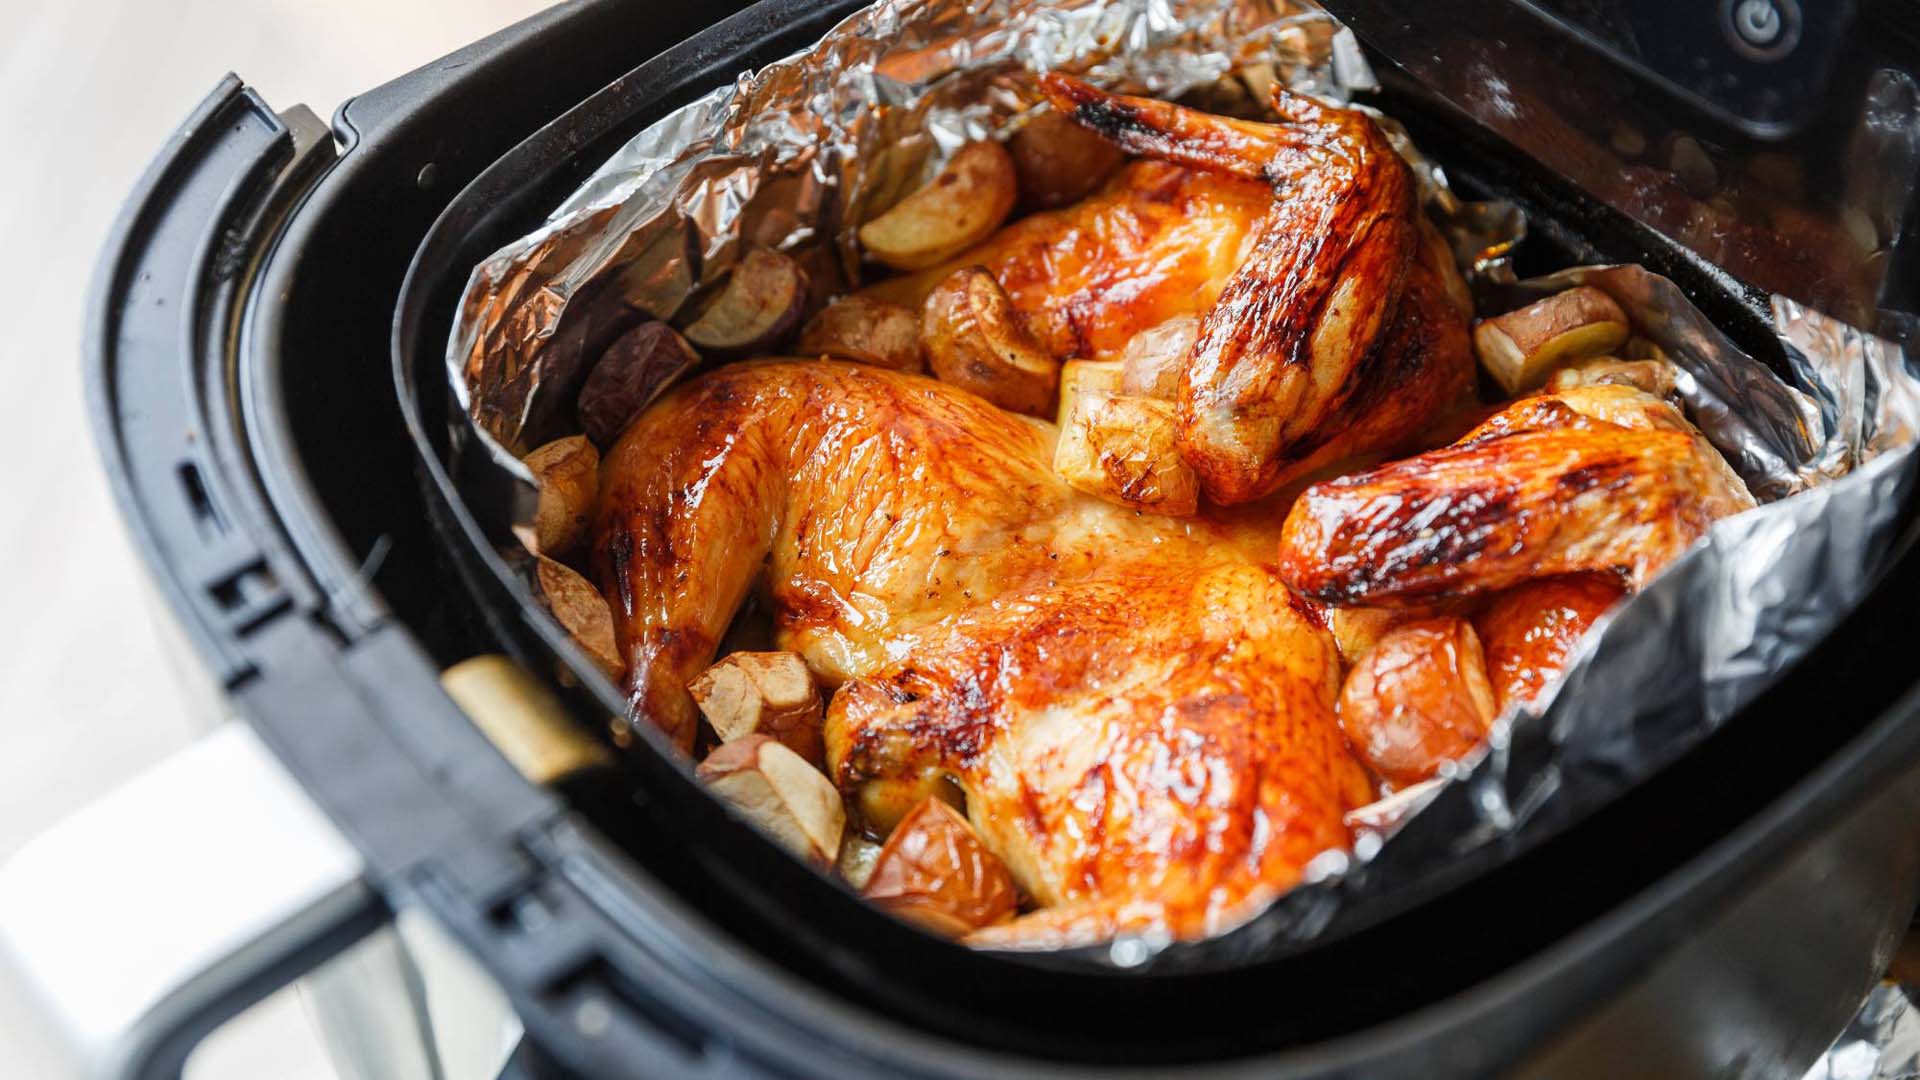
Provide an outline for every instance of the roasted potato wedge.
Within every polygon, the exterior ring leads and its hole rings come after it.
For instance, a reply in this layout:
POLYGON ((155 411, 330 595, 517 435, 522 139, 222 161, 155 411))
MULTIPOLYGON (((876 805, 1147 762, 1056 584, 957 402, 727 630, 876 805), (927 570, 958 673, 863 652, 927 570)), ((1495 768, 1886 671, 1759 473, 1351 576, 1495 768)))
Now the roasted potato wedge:
POLYGON ((826 776, 777 740, 757 733, 722 745, 706 757, 696 769, 696 775, 715 794, 779 844, 801 858, 823 867, 833 865, 840 851, 846 816, 838 792, 826 776))
POLYGON ((993 140, 981 140, 962 147, 933 180, 859 228, 857 236, 868 256, 898 270, 917 270, 935 266, 987 237, 1008 217, 1018 196, 1018 182, 1012 160, 1006 149, 993 140))
POLYGON ((1108 140, 1057 111, 1049 110, 1037 114, 1010 137, 1007 146, 1017 176, 1021 204, 1032 210, 1051 209, 1071 203, 1089 194, 1121 165, 1126 156, 1108 140))
POLYGON ((918 775, 884 779, 872 779, 862 782, 853 794, 853 803, 865 828, 876 836, 887 836, 918 805, 930 798, 937 798, 956 807, 963 805, 964 798, 958 786, 945 774, 936 770, 929 770, 918 775))
POLYGON ((1489 374, 1510 394, 1518 394, 1538 387, 1558 367, 1570 361, 1610 354, 1627 342, 1632 329, 1625 311, 1608 294, 1589 286, 1579 286, 1519 309, 1481 321, 1472 332, 1476 353, 1489 374))
POLYGON ((536 555, 535 581, 542 598, 556 619, 583 649, 611 678, 618 679, 624 672, 625 665, 617 646, 611 610, 599 591, 576 571, 546 556, 536 555))
POLYGON ((863 889, 863 895, 896 916, 939 935, 955 937, 1012 918, 1017 905, 1017 892, 1006 866, 982 844, 965 819, 952 806, 934 797, 921 802, 896 828, 880 852, 863 889))
POLYGON ((802 355, 845 359, 900 371, 919 372, 926 366, 920 336, 920 317, 912 308, 856 293, 834 301, 811 319, 801 332, 796 352, 802 355))
POLYGON ((1443 763, 1471 751, 1487 734, 1495 717, 1495 694, 1488 678, 1482 646, 1471 625, 1455 616, 1409 622, 1390 631, 1354 665, 1343 686, 1338 706, 1339 720, 1353 747, 1376 773, 1399 788, 1432 777, 1443 763))
POLYGON ((776 349, 800 324, 808 303, 809 285, 806 273, 792 257, 763 247, 749 251, 734 268, 717 294, 686 324, 683 333, 687 340, 706 353, 723 356, 739 356, 776 349))
POLYGON ((587 436, 601 449, 608 449, 626 427, 665 389, 700 362, 700 355, 667 324, 651 320, 623 334, 604 352, 588 376, 578 396, 576 406, 578 419, 587 436))
POLYGON ((1198 334, 1199 318, 1195 314, 1177 317, 1136 335, 1129 341, 1121 359, 1124 372, 1120 388, 1125 394, 1154 398, 1171 402, 1177 400, 1188 357, 1198 334))
POLYGON ((578 547, 585 539, 589 530, 598 490, 599 453, 586 436, 570 436, 542 445, 522 459, 533 475, 538 494, 532 528, 532 553, 552 557, 564 556, 578 547))
POLYGON ((1058 405, 1055 416, 1055 424, 1064 425, 1074 402, 1081 396, 1089 394, 1112 394, 1120 391, 1123 371, 1119 361, 1069 360, 1061 366, 1058 405))
POLYGON ((1075 489, 1119 505, 1175 516, 1189 516, 1197 511, 1199 486, 1196 475, 1178 452, 1174 405, 1155 399, 1112 394, 1087 393, 1078 395, 1062 423, 1054 460, 1055 470, 1075 489))
POLYGON ((870 879, 882 848, 881 844, 853 830, 846 830, 834 870, 854 889, 863 889, 870 879))
POLYGON ((922 313, 922 339, 932 371, 941 380, 964 388, 1003 408, 1043 418, 1052 412, 1062 365, 1034 342, 1004 290, 988 271, 973 266, 955 271, 929 294, 922 313))
POLYGON ((755 733, 771 736, 817 767, 823 760, 822 726, 823 704, 820 692, 800 655, 790 652, 752 652, 729 654, 699 676, 687 687, 696 705, 723 742, 731 742, 755 733))

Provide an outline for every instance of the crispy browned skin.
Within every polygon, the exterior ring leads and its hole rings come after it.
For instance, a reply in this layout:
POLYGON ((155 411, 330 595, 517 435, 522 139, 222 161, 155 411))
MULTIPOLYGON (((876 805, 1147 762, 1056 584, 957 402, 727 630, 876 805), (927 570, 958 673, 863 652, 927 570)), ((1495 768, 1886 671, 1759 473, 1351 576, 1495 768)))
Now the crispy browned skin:
POLYGON ((1333 722, 1332 699, 1339 669, 1329 640, 1294 610, 1284 587, 1260 566, 1194 555, 1168 566, 1159 559, 1118 563, 1078 581, 1018 590, 930 629, 917 640, 907 662, 842 689, 828 716, 829 755, 842 784, 933 769, 959 778, 976 828, 1045 911, 977 938, 977 943, 1053 947, 1159 923, 1178 937, 1202 936, 1228 926, 1298 881, 1302 867, 1318 853, 1348 843, 1336 810, 1368 801, 1367 782, 1333 722))
MULTIPOLYGON (((1395 315, 1421 240, 1410 173, 1374 123, 1358 111, 1336 109, 1281 91, 1274 102, 1283 122, 1264 124, 1223 118, 1149 99, 1106 94, 1081 81, 1052 72, 1041 83, 1053 105, 1129 152, 1268 184, 1277 192, 1248 252, 1204 317, 1180 395, 1182 451, 1216 504, 1243 502, 1266 495, 1302 471, 1301 460, 1338 438, 1376 447, 1411 437, 1431 413, 1399 403, 1362 438, 1350 433, 1357 413, 1349 400, 1375 385, 1368 362, 1383 338, 1395 335, 1395 315)), ((1420 319, 1427 324, 1463 321, 1452 305, 1425 301, 1420 319)), ((1436 359, 1453 362, 1452 371, 1469 371, 1463 346, 1436 359)), ((1419 364, 1431 358, 1416 348, 1393 364, 1419 364)))
POLYGON ((1636 588, 1704 533, 1713 520, 1753 506, 1753 500, 1716 451, 1667 404, 1632 388, 1610 386, 1520 400, 1479 427, 1461 443, 1307 488, 1286 518, 1280 550, 1280 573, 1298 592, 1327 603, 1376 605, 1402 604, 1497 590, 1537 577, 1586 571, 1617 572, 1636 588))
POLYGON ((1357 752, 1377 774, 1399 787, 1432 777, 1443 763, 1469 752, 1483 740, 1496 716, 1495 695, 1489 681, 1482 645, 1471 625, 1458 617, 1446 616, 1413 621, 1389 631, 1355 663, 1344 684, 1339 704, 1340 723, 1357 752))
POLYGON ((1117 359, 1135 335, 1175 317, 1206 311, 1239 265, 1248 236, 1265 217, 1274 198, 1268 185, 1157 161, 1136 161, 1124 167, 1094 194, 1064 209, 1030 215, 1008 225, 949 264, 868 286, 862 293, 918 308, 937 284, 958 268, 977 265, 989 271, 1006 291, 1036 342, 1058 359, 1117 359))
POLYGON ((1626 594, 1618 579, 1607 575, 1586 574, 1540 579, 1500 593, 1475 620, 1499 712, 1512 705, 1530 703, 1546 686, 1561 675, 1568 659, 1592 625, 1626 594))
POLYGON ((844 789, 936 771, 959 780, 978 834, 1045 910, 988 933, 996 945, 1039 945, 1099 939, 1127 927, 1161 924, 1185 938, 1219 929, 1296 882, 1313 855, 1348 843, 1342 813, 1369 798, 1365 774, 1342 740, 1333 712, 1339 666, 1329 634, 1302 613, 1264 562, 1277 538, 1273 525, 1143 516, 1076 493, 1051 471, 1052 426, 1009 415, 962 391, 923 377, 833 362, 781 362, 723 366, 653 406, 606 457, 594 562, 631 662, 634 709, 690 746, 694 724, 683 685, 710 661, 719 635, 750 588, 768 591, 780 647, 797 651, 826 683, 843 685, 831 704, 826 731, 831 774, 844 789))

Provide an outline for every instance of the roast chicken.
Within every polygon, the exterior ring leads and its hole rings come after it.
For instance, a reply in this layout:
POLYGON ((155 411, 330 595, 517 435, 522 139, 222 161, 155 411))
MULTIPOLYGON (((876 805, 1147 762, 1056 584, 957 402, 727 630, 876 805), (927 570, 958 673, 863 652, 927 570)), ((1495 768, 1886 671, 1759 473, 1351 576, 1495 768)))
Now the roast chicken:
POLYGON ((1666 399, 1633 386, 1602 383, 1524 397, 1496 413, 1451 446, 1309 486, 1292 505, 1283 527, 1278 572, 1297 593, 1339 606, 1329 621, 1352 664, 1338 707, 1343 730, 1371 770, 1394 785, 1417 784, 1478 744, 1501 711, 1530 704, 1559 674, 1590 627, 1621 598, 1697 540, 1712 522, 1755 505, 1749 491, 1709 442, 1666 399))
POLYGON ((696 719, 684 686, 703 669, 748 590, 763 590, 781 647, 796 651, 835 693, 825 725, 831 776, 852 795, 864 784, 943 774, 959 781, 973 825, 1042 910, 986 936, 1007 945, 1098 940, 1130 927, 1162 926, 1185 938, 1210 933, 1295 882, 1316 854, 1348 844, 1342 814, 1372 797, 1366 774, 1344 743, 1332 711, 1341 673, 1330 636, 1266 566, 1278 537, 1272 521, 1184 521, 1135 513, 1074 492, 1051 471, 1052 430, 934 380, 834 361, 730 364, 671 394, 625 434, 608 458, 594 558, 631 663, 634 707, 691 748, 696 719))
POLYGON ((970 936, 975 945, 1051 948, 1148 928, 1191 939, 1227 928, 1312 873, 1316 858, 1351 844, 1346 813, 1472 749, 1501 709, 1539 689, 1594 617, 1721 517, 1752 504, 1737 478, 1670 404, 1628 386, 1575 387, 1512 404, 1451 446, 1312 485, 1290 504, 1283 486, 1356 457, 1420 443, 1473 384, 1467 308, 1454 262, 1416 207, 1407 170, 1366 116, 1281 94, 1278 125, 1224 119, 1047 76, 1054 105, 1138 157, 1081 203, 1018 220, 952 263, 870 288, 879 297, 916 304, 955 267, 982 267, 1005 291, 1033 339, 1057 358, 1109 359, 1170 318, 1201 317, 1177 392, 1178 451, 1200 477, 1207 500, 1185 519, 1140 512, 1074 490, 1052 468, 1057 428, 923 375, 826 360, 764 360, 720 366, 670 392, 632 423, 604 458, 590 566, 612 610, 633 713, 691 753, 701 726, 688 692, 750 595, 771 615, 775 635, 832 695, 823 726, 828 776, 856 809, 955 783, 979 840, 1006 865, 1032 910, 970 936))
POLYGON ((1281 92, 1275 100, 1285 122, 1267 125, 1220 117, 1149 99, 1113 96, 1067 76, 1049 74, 1042 82, 1055 106, 1140 157, 1094 195, 1071 207, 1026 217, 944 266, 872 287, 874 295, 916 305, 955 267, 980 266, 997 278, 1040 345, 1059 359, 1115 359, 1135 335, 1181 315, 1201 315, 1200 330, 1178 391, 1180 450, 1215 505, 1249 502, 1350 456, 1402 446, 1469 389, 1474 368, 1467 332, 1470 302, 1450 251, 1416 205, 1409 171, 1368 116, 1281 92))
POLYGON ((1391 605, 1486 593, 1539 577, 1593 571, 1614 573, 1636 587, 1698 539, 1713 521, 1754 506, 1754 499, 1718 452, 1667 401, 1631 386, 1601 385, 1522 398, 1452 445, 1308 487, 1286 515, 1279 571, 1303 595, 1334 604, 1391 605))

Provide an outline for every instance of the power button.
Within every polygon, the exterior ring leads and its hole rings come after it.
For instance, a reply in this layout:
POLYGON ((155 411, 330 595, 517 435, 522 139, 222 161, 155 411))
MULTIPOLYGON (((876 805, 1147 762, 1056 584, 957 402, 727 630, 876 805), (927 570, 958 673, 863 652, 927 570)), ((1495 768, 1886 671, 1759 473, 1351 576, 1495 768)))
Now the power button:
POLYGON ((1734 50, 1747 59, 1757 61, 1772 61, 1785 56, 1798 44, 1800 36, 1800 12, 1796 0, 1722 0, 1721 9, 1723 28, 1734 50))

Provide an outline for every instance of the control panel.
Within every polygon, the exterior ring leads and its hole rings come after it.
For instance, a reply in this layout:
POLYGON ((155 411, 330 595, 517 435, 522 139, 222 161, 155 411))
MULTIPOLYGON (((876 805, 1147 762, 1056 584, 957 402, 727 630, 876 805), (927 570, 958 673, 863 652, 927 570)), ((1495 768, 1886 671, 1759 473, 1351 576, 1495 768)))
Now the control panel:
POLYGON ((1824 100, 1854 17, 1853 5, 1845 0, 1526 0, 1521 3, 1730 123, 1759 138, 1786 134, 1806 121, 1824 100))

